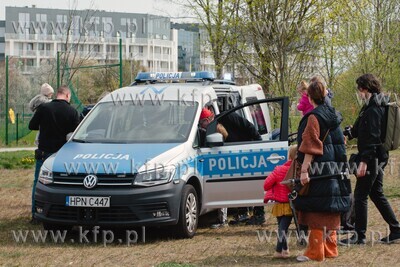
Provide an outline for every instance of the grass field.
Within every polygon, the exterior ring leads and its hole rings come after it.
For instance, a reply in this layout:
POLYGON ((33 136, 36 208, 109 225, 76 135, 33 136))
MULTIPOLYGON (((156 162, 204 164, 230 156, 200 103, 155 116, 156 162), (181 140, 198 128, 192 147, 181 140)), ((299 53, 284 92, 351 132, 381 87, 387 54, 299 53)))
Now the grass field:
POLYGON ((34 165, 35 160, 34 159, 34 151, 17 151, 13 152, 6 152, 0 153, 0 169, 19 169, 24 168, 22 169, 32 168, 34 165))
POLYGON ((34 143, 36 137, 37 131, 31 131, 26 135, 18 140, 18 144, 17 145, 17 141, 10 141, 9 146, 5 146, 4 139, 4 132, 0 137, 0 147, 29 147, 36 146, 34 143))
MULTIPOLYGON (((211 229, 206 226, 200 227, 196 236, 192 239, 174 239, 168 229, 156 229, 146 228, 146 243, 141 242, 143 236, 139 230, 139 243, 130 246, 126 245, 123 233, 116 232, 116 240, 121 239, 122 243, 116 242, 104 245, 100 237, 96 242, 89 238, 89 243, 77 242, 79 234, 77 229, 67 235, 66 242, 62 244, 49 241, 35 243, 32 238, 28 238, 26 242, 16 242, 13 236, 13 231, 34 231, 42 228, 28 223, 30 217, 31 191, 33 168, 23 169, 16 169, 1 169, 0 198, 0 265, 11 266, 19 265, 26 266, 44 265, 49 266, 98 266, 119 265, 142 266, 262 266, 270 265, 279 266, 315 266, 321 263, 296 263, 295 256, 301 254, 304 248, 297 245, 295 240, 291 240, 289 244, 292 257, 285 260, 278 260, 273 258, 275 243, 275 235, 269 241, 262 236, 262 231, 276 231, 276 220, 267 212, 266 216, 267 222, 262 226, 232 226, 220 229, 211 229)), ((399 266, 398 257, 400 245, 388 245, 372 243, 369 236, 366 246, 344 247, 339 247, 339 258, 326 260, 323 266, 399 266)), ((385 185, 385 191, 396 214, 400 219, 400 197, 399 166, 400 155, 397 150, 391 157, 393 162, 386 168, 385 185)), ((369 208, 369 230, 385 233, 386 225, 374 206, 371 202, 369 208)), ((267 205, 266 210, 271 209, 267 205)), ((295 230, 292 224, 291 229, 295 230)))

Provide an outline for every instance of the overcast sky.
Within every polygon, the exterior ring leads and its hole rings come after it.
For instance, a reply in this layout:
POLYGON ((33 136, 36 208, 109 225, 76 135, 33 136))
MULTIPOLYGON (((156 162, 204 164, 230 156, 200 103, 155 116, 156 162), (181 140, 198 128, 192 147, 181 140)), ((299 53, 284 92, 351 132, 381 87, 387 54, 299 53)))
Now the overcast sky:
POLYGON ((73 9, 74 3, 77 3, 77 9, 85 9, 90 8, 108 11, 132 13, 145 13, 161 15, 171 17, 180 17, 184 13, 179 6, 171 4, 169 0, 79 0, 77 1, 69 0, 0 0, 0 20, 5 20, 5 6, 15 6, 20 7, 36 5, 36 7, 41 8, 73 9))

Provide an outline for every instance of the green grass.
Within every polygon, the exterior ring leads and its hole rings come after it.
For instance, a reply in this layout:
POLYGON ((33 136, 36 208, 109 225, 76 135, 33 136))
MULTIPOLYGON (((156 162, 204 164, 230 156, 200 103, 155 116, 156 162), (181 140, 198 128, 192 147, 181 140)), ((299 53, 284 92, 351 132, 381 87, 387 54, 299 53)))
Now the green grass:
POLYGON ((36 136, 37 131, 31 131, 26 135, 19 139, 18 142, 14 140, 10 141, 9 142, 8 146, 5 145, 4 135, 4 131, 0 132, 0 147, 29 147, 36 146, 34 143, 36 136))
POLYGON ((12 147, 24 147, 22 146, 29 147, 36 146, 34 142, 36 137, 37 131, 32 131, 25 136, 18 140, 18 145, 16 141, 11 142, 9 146, 12 147))
POLYGON ((0 169, 23 169, 32 168, 34 165, 35 160, 34 159, 34 151, 18 151, 14 152, 1 152, 0 155, 0 169))

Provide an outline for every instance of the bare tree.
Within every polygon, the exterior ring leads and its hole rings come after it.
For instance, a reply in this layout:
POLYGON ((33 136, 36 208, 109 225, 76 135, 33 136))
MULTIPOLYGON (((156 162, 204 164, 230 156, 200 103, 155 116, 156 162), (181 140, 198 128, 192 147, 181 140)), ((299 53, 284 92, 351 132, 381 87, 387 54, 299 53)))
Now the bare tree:
MULTIPOLYGON (((61 64, 60 75, 61 81, 66 84, 70 82, 80 67, 85 65, 89 60, 93 58, 93 55, 97 52, 96 45, 86 45, 90 37, 99 38, 101 31, 94 31, 96 28, 99 22, 95 16, 98 11, 93 8, 93 3, 92 1, 88 9, 84 10, 77 10, 77 1, 74 1, 71 6, 68 13, 67 21, 63 23, 63 30, 64 36, 62 40, 60 55, 60 66, 61 64), (92 30, 96 36, 89 36, 92 30), (83 48, 89 48, 86 50, 83 48)), ((101 46, 97 45, 97 49, 101 46)))
POLYGON ((241 21, 237 24, 241 26, 237 31, 238 39, 238 48, 235 54, 235 59, 246 67, 250 74, 254 76, 263 86, 265 91, 270 94, 290 95, 293 91, 295 84, 301 79, 313 72, 316 66, 316 62, 315 53, 318 47, 318 35, 322 30, 322 23, 319 19, 318 10, 320 3, 314 0, 296 0, 276 1, 248 0, 241 7, 239 17, 241 21))

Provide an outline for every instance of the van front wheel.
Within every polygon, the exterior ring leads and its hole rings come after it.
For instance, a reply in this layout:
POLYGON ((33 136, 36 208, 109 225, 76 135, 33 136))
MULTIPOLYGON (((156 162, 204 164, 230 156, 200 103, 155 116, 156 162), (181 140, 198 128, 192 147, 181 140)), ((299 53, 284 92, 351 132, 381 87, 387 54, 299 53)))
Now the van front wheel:
POLYGON ((182 192, 182 196, 180 205, 179 219, 178 223, 176 227, 179 236, 183 238, 192 238, 195 234, 197 229, 198 221, 198 200, 196 191, 192 185, 185 185, 182 192))

